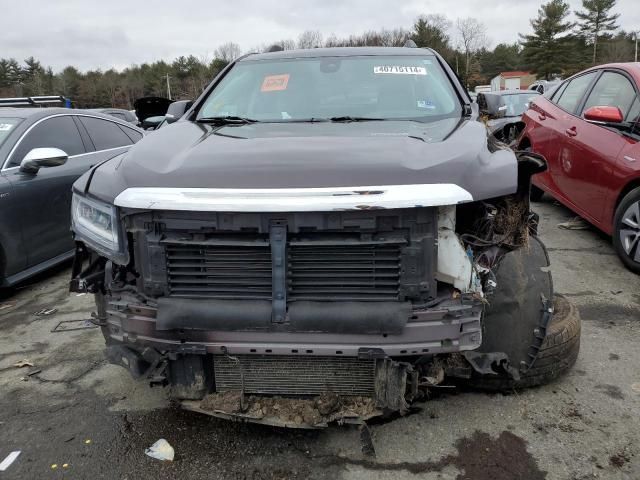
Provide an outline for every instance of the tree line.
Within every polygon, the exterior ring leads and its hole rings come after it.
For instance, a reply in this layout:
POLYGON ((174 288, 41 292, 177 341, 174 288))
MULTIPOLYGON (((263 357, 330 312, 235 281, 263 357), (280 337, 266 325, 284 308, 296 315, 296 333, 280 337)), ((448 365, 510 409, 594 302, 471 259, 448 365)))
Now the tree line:
MULTIPOLYGON (((284 39, 270 44, 257 46, 249 51, 258 52, 266 51, 275 44, 284 49, 350 46, 401 46, 411 39, 420 47, 430 47, 440 53, 470 89, 479 84, 488 84, 493 77, 502 71, 527 70, 544 79, 569 76, 591 65, 613 62, 634 61, 635 33, 622 31, 617 24, 619 15, 612 12, 617 0, 583 0, 581 9, 575 12, 575 21, 571 21, 571 9, 564 0, 551 0, 539 8, 537 16, 530 20, 531 30, 512 43, 500 43, 492 49, 488 49, 490 30, 475 18, 461 18, 453 22, 443 15, 426 15, 418 17, 410 28, 383 29, 346 37, 324 36, 320 31, 305 31, 296 39, 284 39)), ((77 108, 116 107, 131 109, 135 99, 145 96, 167 96, 167 83, 174 99, 195 98, 226 65, 242 54, 241 47, 230 41, 214 50, 213 58, 181 56, 170 62, 160 61, 131 66, 120 71, 114 69, 81 71, 71 65, 56 73, 31 56, 22 62, 12 58, 0 59, 0 96, 62 95, 71 98, 77 108)))

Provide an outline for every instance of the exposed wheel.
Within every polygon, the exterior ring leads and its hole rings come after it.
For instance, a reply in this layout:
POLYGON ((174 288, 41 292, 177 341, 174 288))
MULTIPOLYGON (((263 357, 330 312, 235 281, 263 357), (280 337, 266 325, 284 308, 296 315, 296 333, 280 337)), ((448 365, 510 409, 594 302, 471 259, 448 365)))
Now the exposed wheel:
POLYGON ((616 251, 620 258, 627 268, 636 273, 640 273, 640 187, 628 193, 621 201, 616 210, 614 218, 614 223, 613 244, 616 251))
POLYGON ((492 294, 487 298, 488 302, 483 318, 483 343, 475 353, 490 354, 483 359, 492 362, 486 374, 475 374, 469 383, 478 388, 494 390, 505 390, 543 384, 554 379, 572 366, 577 356, 579 345, 579 315, 564 297, 554 295, 552 278, 549 269, 549 257, 543 243, 538 237, 531 235, 527 245, 506 253, 494 269, 496 286, 492 294), (552 301, 555 312, 547 321, 546 312, 552 305, 552 301), (498 353, 509 361, 496 365, 498 353), (514 380, 514 374, 519 375, 519 380, 514 380))
POLYGON ((540 202, 544 194, 544 191, 534 185, 531 185, 530 196, 530 200, 533 202, 540 202))
POLYGON ((561 376, 573 366, 579 354, 581 325, 578 309, 563 296, 556 295, 554 299, 554 314, 549 325, 544 339, 535 362, 526 372, 520 373, 520 380, 515 380, 503 372, 493 375, 478 375, 470 380, 470 385, 484 390, 505 391, 542 385, 550 382, 561 376))

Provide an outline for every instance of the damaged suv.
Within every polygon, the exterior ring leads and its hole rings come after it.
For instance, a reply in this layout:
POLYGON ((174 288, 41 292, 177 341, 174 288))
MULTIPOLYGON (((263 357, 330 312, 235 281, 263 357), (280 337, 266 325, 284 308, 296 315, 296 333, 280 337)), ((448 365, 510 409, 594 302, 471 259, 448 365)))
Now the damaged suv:
POLYGON ((461 382, 492 390, 538 385, 556 378, 574 363, 579 349, 580 321, 572 304, 553 294, 547 251, 536 236, 537 216, 529 210, 530 176, 546 169, 544 159, 529 152, 516 153, 488 137, 463 86, 440 55, 426 48, 336 48, 249 54, 228 65, 178 121, 139 142, 127 153, 95 167, 74 184, 72 226, 77 246, 71 290, 96 294, 96 321, 106 338, 108 358, 154 384, 168 385, 172 396, 187 408, 218 416, 295 427, 321 427, 332 421, 357 422, 388 412, 406 412, 410 404, 441 384, 461 382))

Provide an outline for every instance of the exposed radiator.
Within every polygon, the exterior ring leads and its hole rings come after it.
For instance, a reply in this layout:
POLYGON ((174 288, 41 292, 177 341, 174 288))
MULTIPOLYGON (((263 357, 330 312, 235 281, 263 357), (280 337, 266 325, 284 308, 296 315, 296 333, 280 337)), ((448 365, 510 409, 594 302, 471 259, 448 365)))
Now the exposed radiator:
POLYGON ((233 390, 240 390, 242 386, 240 367, 244 377, 244 393, 280 395, 317 395, 328 391, 341 395, 374 396, 375 360, 361 360, 350 357, 303 357, 294 355, 278 356, 238 355, 239 364, 227 356, 214 355, 214 365, 216 392, 222 392, 233 390))

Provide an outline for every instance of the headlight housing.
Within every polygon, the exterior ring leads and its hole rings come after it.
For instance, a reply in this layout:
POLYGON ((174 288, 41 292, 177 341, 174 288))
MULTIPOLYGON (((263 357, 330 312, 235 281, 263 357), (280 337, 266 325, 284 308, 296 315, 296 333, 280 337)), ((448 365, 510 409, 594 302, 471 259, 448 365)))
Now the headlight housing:
POLYGON ((91 248, 106 257, 113 260, 117 263, 126 264, 127 258, 120 233, 117 214, 115 206, 82 196, 74 192, 72 202, 72 228, 77 238, 85 243, 91 248))

